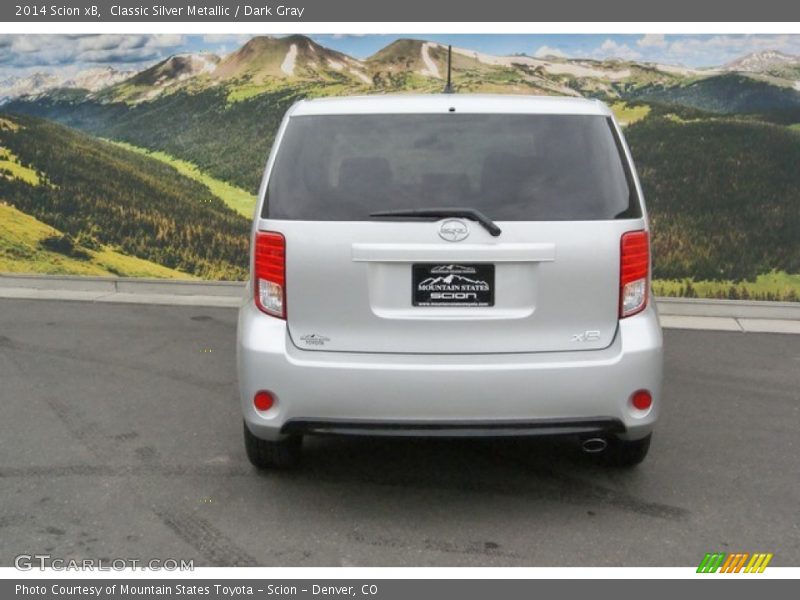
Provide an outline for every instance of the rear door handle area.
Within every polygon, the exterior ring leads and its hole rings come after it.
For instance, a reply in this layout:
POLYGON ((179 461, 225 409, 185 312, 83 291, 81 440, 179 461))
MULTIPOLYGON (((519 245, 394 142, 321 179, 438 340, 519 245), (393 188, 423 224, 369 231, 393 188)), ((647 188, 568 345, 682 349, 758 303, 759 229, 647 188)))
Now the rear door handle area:
POLYGON ((352 248, 352 261, 357 262, 437 262, 441 261, 484 262, 498 263, 503 262, 551 262, 555 260, 556 250, 554 243, 511 243, 489 244, 460 244, 456 245, 391 243, 353 243, 352 248))

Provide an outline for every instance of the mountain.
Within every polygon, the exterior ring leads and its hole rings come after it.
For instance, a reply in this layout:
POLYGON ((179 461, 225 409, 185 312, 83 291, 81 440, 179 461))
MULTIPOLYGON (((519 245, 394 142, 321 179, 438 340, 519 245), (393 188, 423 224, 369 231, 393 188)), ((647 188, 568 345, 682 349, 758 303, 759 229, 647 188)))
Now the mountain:
MULTIPOLYGON (((29 101, 60 101, 79 110, 95 110, 89 106, 78 107, 82 102, 105 104, 125 103, 129 106, 156 102, 166 94, 202 94, 213 89, 225 97, 226 105, 289 89, 302 96, 378 93, 404 91, 431 92, 441 90, 447 71, 447 47, 439 43, 418 39, 398 39, 366 59, 359 60, 319 44, 307 36, 293 35, 284 37, 256 36, 222 59, 212 54, 179 54, 163 60, 121 81, 120 75, 108 73, 105 83, 101 74, 65 80, 43 72, 23 81, 0 82, 0 95, 7 101, 27 96, 29 101), (87 89, 82 96, 74 88, 87 89)), ((522 54, 498 56, 455 46, 452 63, 453 86, 457 91, 588 96, 608 100, 639 100, 661 102, 723 112, 758 112, 796 107, 795 91, 800 92, 800 63, 797 57, 771 50, 745 56, 717 69, 693 69, 680 66, 618 59, 597 60, 555 56, 535 57, 522 54)))
POLYGON ((0 122, 0 198, 17 210, 56 230, 47 236, 42 250, 60 253, 69 258, 90 262, 98 257, 92 253, 109 250, 194 276, 213 279, 243 279, 246 274, 249 220, 231 210, 204 185, 186 177, 166 164, 54 123, 26 116, 1 114, 0 122))
MULTIPOLYGON (((365 60, 360 60, 325 47, 302 34, 283 37, 256 36, 223 59, 211 54, 184 54, 172 56, 123 80, 118 76, 86 85, 76 81, 64 81, 50 75, 48 81, 28 86, 70 103, 89 100, 105 103, 125 102, 129 105, 154 101, 167 92, 195 93, 216 88, 224 91, 229 103, 243 100, 287 86, 302 88, 314 94, 317 87, 322 85, 328 88, 325 94, 362 93, 396 91, 436 91, 442 87, 447 67, 447 47, 439 43, 416 39, 398 39, 365 60), (85 99, 62 91, 63 87, 88 89, 85 99)), ((702 77, 706 73, 681 67, 617 60, 572 59, 561 57, 538 58, 525 55, 497 56, 455 46, 453 53, 452 69, 454 86, 459 91, 540 94, 581 95, 618 98, 645 86, 672 86, 693 77, 702 77)), ((31 92, 15 93, 6 94, 6 98, 16 98, 31 92)))
POLYGON ((199 76, 213 72, 220 60, 219 56, 208 53, 196 53, 173 55, 138 73, 104 89, 96 97, 102 101, 122 101, 133 103, 152 99, 167 91, 171 91, 179 86, 187 83, 199 76))
POLYGON ((132 76, 135 73, 131 71, 121 71, 109 66, 92 68, 81 71, 58 84, 62 87, 80 89, 84 89, 90 92, 95 92, 120 82, 132 76))
MULTIPOLYGON (((459 47, 452 47, 452 70, 454 87, 457 91, 571 95, 602 95, 618 98, 620 88, 626 85, 636 86, 658 82, 664 84, 673 82, 678 75, 677 68, 660 70, 657 66, 614 60, 571 59, 553 56, 543 58, 524 55, 498 56, 459 47)), ((404 89, 439 90, 447 73, 447 46, 435 42, 413 39, 399 39, 379 51, 365 61, 376 87, 391 90, 404 89)))
POLYGON ((800 85, 778 84, 737 73, 725 73, 670 86, 656 85, 646 86, 633 91, 628 97, 640 101, 655 102, 687 107, 719 113, 758 113, 800 108, 800 85))
POLYGON ((68 76, 62 76, 52 73, 37 72, 25 77, 11 77, 0 81, 0 99, 6 100, 27 96, 40 96, 63 88, 70 89, 80 89, 93 92, 109 87, 133 75, 132 71, 121 71, 109 66, 87 69, 68 76))
POLYGON ((800 56, 788 54, 773 50, 769 50, 744 56, 723 66, 722 70, 730 72, 737 72, 771 84, 781 85, 800 91, 800 56))
POLYGON ((252 38, 240 48, 222 59, 215 55, 206 53, 174 55, 117 84, 102 90, 94 99, 101 103, 125 102, 130 105, 153 101, 165 94, 179 92, 196 93, 213 88, 224 90, 228 100, 241 100, 283 85, 296 85, 305 82, 343 84, 352 89, 372 84, 361 61, 322 46, 305 36, 295 35, 281 38, 262 36, 252 38))
MULTIPOLYGON (((402 91, 433 92, 442 90, 447 75, 447 46, 435 42, 413 39, 398 39, 368 58, 364 61, 373 83, 373 91, 402 91)), ((508 93, 547 94, 558 94, 577 95, 558 80, 551 80, 531 70, 520 61, 519 65, 509 63, 504 64, 495 57, 459 48, 453 48, 452 59, 452 79, 456 89, 463 92, 495 92, 503 89, 508 93)))
POLYGON ((294 79, 345 81, 350 80, 357 81, 368 85, 372 83, 365 73, 363 63, 344 54, 325 47, 303 35, 294 35, 280 38, 265 36, 254 37, 237 50, 226 57, 214 71, 213 78, 220 81, 234 81, 256 83, 263 83, 271 79, 287 80, 294 79))
MULTIPOLYGON (((413 39, 398 39, 368 58, 366 62, 373 71, 383 71, 394 74, 403 73, 409 73, 439 79, 443 79, 446 75, 447 48, 436 43, 413 39)), ((463 68, 463 64, 459 63, 455 59, 454 68, 463 68)))
POLYGON ((768 50, 759 52, 748 54, 730 62, 722 66, 722 70, 726 71, 763 73, 782 68, 791 65, 796 65, 800 64, 800 56, 790 55, 774 50, 768 50))
POLYGON ((37 72, 24 77, 10 77, 0 82, 0 98, 5 99, 17 98, 22 96, 35 95, 51 90, 59 86, 61 79, 51 73, 37 72))

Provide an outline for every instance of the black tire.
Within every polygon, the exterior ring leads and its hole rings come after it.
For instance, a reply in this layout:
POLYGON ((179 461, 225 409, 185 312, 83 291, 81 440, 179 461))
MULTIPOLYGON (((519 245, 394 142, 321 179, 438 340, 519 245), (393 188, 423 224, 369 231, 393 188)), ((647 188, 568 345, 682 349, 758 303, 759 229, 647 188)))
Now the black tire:
POLYGON ((633 467, 643 462, 647 455, 651 444, 652 434, 638 440, 627 441, 616 438, 609 439, 609 444, 603 455, 605 462, 610 466, 622 468, 628 468, 633 467))
POLYGON ((252 465, 260 469, 289 469, 298 465, 300 461, 302 452, 302 436, 294 435, 278 441, 263 440, 252 434, 246 424, 244 424, 244 444, 248 458, 252 465))

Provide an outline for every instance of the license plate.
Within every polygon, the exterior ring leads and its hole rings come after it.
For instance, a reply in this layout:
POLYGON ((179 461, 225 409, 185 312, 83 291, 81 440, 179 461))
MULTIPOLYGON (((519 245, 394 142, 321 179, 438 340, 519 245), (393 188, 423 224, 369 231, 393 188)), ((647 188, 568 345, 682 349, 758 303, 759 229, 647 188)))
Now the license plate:
POLYGON ((494 293, 495 265, 482 263, 474 264, 449 264, 427 263, 412 265, 412 302, 414 306, 428 307, 433 306, 453 306, 486 307, 494 306, 494 293))

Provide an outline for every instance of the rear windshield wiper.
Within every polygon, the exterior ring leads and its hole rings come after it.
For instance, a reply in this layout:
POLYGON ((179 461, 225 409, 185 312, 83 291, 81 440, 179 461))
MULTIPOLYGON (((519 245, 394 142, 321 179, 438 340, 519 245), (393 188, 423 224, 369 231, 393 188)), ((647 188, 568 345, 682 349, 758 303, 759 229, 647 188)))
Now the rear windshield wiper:
POLYGON ((402 209, 378 211, 370 214, 373 217, 406 217, 429 218, 459 217, 473 220, 479 223, 494 237, 498 236, 503 232, 494 222, 479 210, 471 208, 421 208, 417 209, 402 209))

